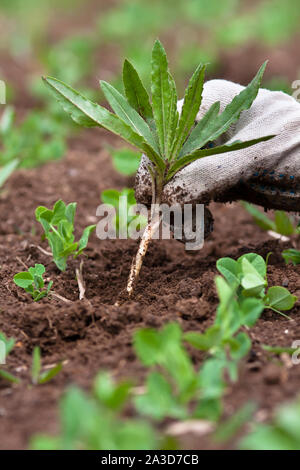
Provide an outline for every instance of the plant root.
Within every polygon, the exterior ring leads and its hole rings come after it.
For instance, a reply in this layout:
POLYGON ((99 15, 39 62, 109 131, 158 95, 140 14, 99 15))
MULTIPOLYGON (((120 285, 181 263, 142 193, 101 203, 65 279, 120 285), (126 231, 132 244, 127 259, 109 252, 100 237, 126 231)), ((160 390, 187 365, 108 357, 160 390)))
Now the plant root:
POLYGON ((148 249, 149 244, 160 224, 161 219, 157 214, 148 224, 145 229, 141 239, 137 254, 136 255, 132 262, 129 276, 127 286, 127 291, 129 298, 132 296, 136 282, 137 282, 144 258, 148 249))
POLYGON ((81 260, 79 270, 77 267, 76 270, 76 277, 78 285, 79 291, 79 300, 81 300, 85 299, 85 294, 86 288, 83 276, 83 260, 81 260))

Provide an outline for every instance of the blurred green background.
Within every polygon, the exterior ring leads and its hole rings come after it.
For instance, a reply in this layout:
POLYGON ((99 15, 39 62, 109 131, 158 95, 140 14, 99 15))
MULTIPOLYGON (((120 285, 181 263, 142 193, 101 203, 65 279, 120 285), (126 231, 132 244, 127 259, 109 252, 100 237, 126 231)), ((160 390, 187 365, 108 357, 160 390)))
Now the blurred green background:
MULTIPOLYGON (((155 38, 159 37, 163 43, 170 59, 172 72, 177 82, 180 96, 189 77, 199 62, 208 62, 207 79, 216 77, 228 79, 244 84, 248 83, 264 60, 270 59, 264 79, 264 87, 291 93, 291 83, 300 77, 299 48, 300 0, 46 0, 0 0, 0 78, 7 84, 7 103, 16 107, 16 121, 12 122, 9 133, 23 134, 29 130, 37 135, 35 141, 43 143, 48 140, 47 129, 39 122, 47 116, 49 128, 56 129, 60 126, 59 138, 63 139, 72 128, 67 116, 63 115, 42 84, 41 75, 52 75, 72 85, 97 101, 104 101, 97 82, 100 78, 111 82, 121 90, 121 73, 123 58, 128 57, 138 69, 146 85, 149 85, 151 49, 155 38), (20 125, 34 109, 34 117, 29 116, 30 124, 20 125)), ((8 156, 15 139, 8 136, 7 131, 4 146, 5 155, 0 151, 0 166, 9 160, 8 156)), ((64 147, 62 141, 55 143, 55 158, 59 157, 64 147)), ((22 166, 34 166, 35 162, 31 160, 22 166)))

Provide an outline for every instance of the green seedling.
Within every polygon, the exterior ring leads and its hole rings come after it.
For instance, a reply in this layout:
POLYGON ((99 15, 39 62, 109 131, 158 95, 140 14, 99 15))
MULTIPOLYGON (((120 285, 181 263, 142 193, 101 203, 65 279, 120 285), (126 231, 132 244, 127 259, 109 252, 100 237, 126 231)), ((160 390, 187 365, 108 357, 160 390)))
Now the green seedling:
POLYGON ((62 399, 60 405, 61 433, 55 437, 44 435, 35 436, 32 440, 31 447, 36 450, 103 450, 107 449, 116 450, 144 450, 157 449, 159 440, 150 423, 137 419, 122 418, 120 412, 128 399, 131 388, 127 382, 115 384, 107 373, 100 373, 95 380, 93 394, 88 395, 78 388, 74 387, 68 390, 62 399))
POLYGON ((243 201, 242 204, 245 209, 252 215, 255 222, 258 226, 264 230, 268 231, 272 231, 284 236, 289 236, 299 232, 299 228, 294 226, 293 219, 289 217, 287 213, 283 211, 275 211, 274 220, 270 219, 267 215, 262 212, 256 207, 249 203, 243 201))
POLYGON ((132 264, 127 286, 128 296, 132 295, 149 243, 160 224, 159 206, 164 186, 173 178, 175 174, 191 162, 204 157, 242 149, 272 138, 268 136, 244 142, 237 142, 212 148, 204 148, 209 142, 213 142, 237 121, 242 111, 249 109, 258 92, 266 63, 260 69, 250 84, 219 114, 220 102, 214 103, 198 124, 194 125, 202 100, 205 66, 199 65, 192 77, 186 90, 181 115, 177 112, 177 94, 175 82, 169 71, 166 53, 161 43, 157 40, 154 45, 152 53, 152 65, 151 82, 152 102, 134 67, 129 61, 125 60, 123 70, 124 96, 108 83, 101 80, 101 88, 115 115, 103 107, 89 100, 66 84, 52 77, 44 78, 44 82, 68 114, 80 125, 90 127, 103 127, 121 137, 147 155, 150 161, 149 172, 152 178, 152 200, 154 209, 149 222, 143 234, 136 257, 132 264))
POLYGON ((238 363, 249 351, 251 347, 251 340, 245 331, 241 331, 242 327, 250 328, 255 324, 264 309, 264 305, 261 299, 253 298, 254 297, 239 299, 236 286, 230 284, 219 275, 215 280, 218 294, 220 302, 218 306, 214 324, 210 327, 202 334, 194 332, 188 332, 184 335, 184 339, 196 348, 206 352, 211 356, 225 363, 229 374, 233 381, 237 380, 238 363))
POLYGON ((42 367, 41 358, 41 354, 40 349, 38 346, 34 348, 32 358, 31 380, 33 385, 43 384, 48 382, 54 378, 62 369, 62 363, 60 362, 56 365, 48 370, 41 372, 42 367))
POLYGON ((28 271, 17 273, 13 278, 16 285, 22 288, 27 292, 31 294, 32 297, 35 302, 40 300, 49 294, 51 288, 53 284, 53 280, 49 282, 47 288, 45 288, 45 283, 43 279, 43 276, 45 272, 45 267, 41 264, 35 264, 35 266, 28 269, 28 271))
POLYGON ((239 447, 243 449, 254 450, 300 450, 300 399, 298 398, 295 402, 282 405, 277 409, 273 418, 270 424, 254 424, 254 429, 240 441, 239 447))
POLYGON ((66 205, 61 199, 54 204, 52 211, 43 206, 39 206, 35 211, 36 219, 42 226, 44 230, 44 236, 48 241, 52 252, 54 264, 62 271, 66 270, 68 257, 72 255, 75 258, 82 254, 87 246, 90 234, 95 230, 96 225, 91 225, 85 228, 79 242, 74 242, 74 220, 77 203, 71 203, 66 205))
POLYGON ((124 175, 129 176, 134 175, 139 167, 141 154, 134 151, 128 148, 117 149, 109 148, 110 153, 112 157, 113 164, 116 170, 120 173, 124 175))
POLYGON ((15 114, 13 107, 7 106, 0 120, 0 132, 2 143, 2 147, 0 151, 0 166, 6 166, 15 162, 15 167, 18 166, 22 168, 32 168, 45 163, 50 160, 56 160, 62 157, 66 149, 64 137, 64 129, 58 122, 51 117, 36 111, 30 112, 19 126, 14 125, 15 114))
MULTIPOLYGON (((16 341, 12 338, 7 338, 5 334, 4 333, 0 331, 0 344, 0 357, 0 364, 4 362, 5 363, 7 357, 14 347, 16 341), (2 343, 4 346, 4 351, 2 345, 2 343)), ((19 383, 20 379, 11 374, 5 370, 4 369, 0 369, 0 378, 1 378, 8 381, 12 383, 19 383)))
POLYGON ((114 223, 116 228, 117 235, 122 229, 122 233, 128 232, 131 222, 135 221, 135 225, 137 228, 144 228, 147 224, 147 219, 141 215, 130 215, 130 209, 136 206, 136 201, 133 189, 124 188, 121 192, 112 189, 104 190, 101 194, 101 199, 103 203, 112 205, 116 211, 116 215, 114 219, 114 223))
POLYGON ((13 160, 7 163, 1 168, 0 169, 0 189, 12 174, 18 166, 19 164, 19 160, 17 159, 13 159, 13 160))
POLYGON ((300 250, 294 249, 287 249, 282 252, 282 255, 286 263, 292 262, 293 265, 297 265, 300 264, 300 250))
POLYGON ((217 261, 217 268, 231 286, 237 288, 238 295, 240 299, 251 298, 260 299, 264 304, 264 308, 270 309, 288 318, 282 311, 290 310, 295 304, 297 297, 293 295, 285 288, 281 286, 276 286, 270 287, 266 290, 268 285, 267 276, 267 263, 260 255, 253 253, 249 253, 242 256, 235 261, 231 258, 222 258, 217 261))
POLYGON ((161 331, 150 329, 139 330, 134 337, 134 347, 139 358, 144 365, 153 369, 147 377, 146 392, 136 398, 135 403, 139 412, 150 416, 156 419, 171 417, 179 419, 195 418, 208 419, 214 422, 220 418, 222 411, 222 397, 226 388, 224 377, 226 370, 233 381, 237 381, 238 362, 250 351, 251 341, 249 337, 244 331, 240 331, 243 326, 249 327, 254 325, 263 310, 263 302, 258 299, 245 299, 240 303, 237 298, 236 290, 220 277, 216 277, 216 283, 220 302, 213 326, 208 328, 204 334, 200 334, 193 332, 183 333, 177 324, 166 325, 161 331), (197 373, 194 368, 192 362, 183 345, 184 340, 196 348, 206 352, 210 355, 197 373))

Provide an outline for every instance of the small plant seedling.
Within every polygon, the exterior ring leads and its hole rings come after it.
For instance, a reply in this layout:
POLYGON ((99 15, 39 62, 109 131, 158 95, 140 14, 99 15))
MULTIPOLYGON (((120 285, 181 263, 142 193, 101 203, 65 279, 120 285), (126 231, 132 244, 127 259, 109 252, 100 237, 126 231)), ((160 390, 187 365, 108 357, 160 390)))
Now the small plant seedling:
POLYGON ((31 168, 36 167, 50 160, 56 160, 62 157, 66 148, 64 139, 65 133, 63 126, 52 117, 43 113, 35 111, 30 112, 19 126, 14 125, 14 121, 15 115, 14 110, 11 106, 7 106, 0 120, 0 134, 2 141, 2 147, 0 151, 0 166, 13 165, 12 161, 21 168, 31 168))
POLYGON ((282 255, 286 263, 292 262, 293 265, 297 265, 300 264, 300 250, 294 249, 287 249, 282 252, 282 255))
POLYGON ((76 209, 76 203, 71 203, 66 205, 61 199, 54 204, 52 211, 43 206, 39 206, 35 211, 36 219, 42 226, 44 230, 44 237, 48 240, 52 253, 54 262, 61 271, 65 271, 67 264, 67 260, 70 255, 76 258, 83 253, 88 243, 89 236, 95 229, 97 225, 91 225, 85 228, 79 242, 74 242, 74 220, 76 209))
POLYGON ((52 379, 62 370, 62 363, 60 362, 52 368, 44 372, 41 372, 42 365, 41 360, 41 354, 40 349, 38 346, 34 348, 32 358, 31 380, 33 385, 43 384, 50 381, 52 379))
POLYGON ((123 188, 121 192, 113 189, 104 190, 101 194, 101 199, 103 203, 112 205, 116 210, 116 214, 114 222, 116 228, 116 232, 119 233, 120 229, 124 228, 125 232, 128 231, 129 226, 132 221, 138 222, 141 228, 147 226, 147 219, 141 215, 130 215, 130 208, 136 206, 136 201, 133 189, 123 188), (122 203, 120 198, 124 198, 122 203))
POLYGON ((231 258, 222 258, 217 261, 217 268, 221 274, 225 277, 229 284, 237 289, 238 294, 241 299, 251 297, 262 300, 265 308, 271 309, 276 312, 288 318, 282 311, 290 310, 295 304, 297 297, 291 294, 285 287, 279 286, 273 286, 265 290, 268 285, 267 276, 267 262, 259 255, 255 253, 249 253, 242 256, 235 261, 231 258))
POLYGON ((43 287, 45 287, 45 283, 43 279, 43 274, 45 273, 45 269, 44 265, 40 264, 35 264, 35 266, 28 269, 28 271, 17 273, 13 278, 16 285, 22 288, 27 292, 31 294, 32 297, 35 302, 40 300, 49 294, 51 288, 53 284, 53 280, 48 283, 47 289, 43 287))
POLYGON ((121 416, 122 409, 128 400, 131 389, 130 383, 122 382, 116 385, 107 373, 101 371, 96 378, 92 394, 88 394, 77 387, 70 388, 61 399, 60 406, 61 430, 59 436, 39 435, 34 436, 31 443, 31 447, 36 450, 104 450, 108 448, 115 450, 149 450, 159 448, 159 437, 150 423, 137 419, 125 418, 121 416))
POLYGON ((205 65, 199 65, 192 77, 186 90, 181 115, 177 112, 177 94, 175 82, 169 70, 166 53, 161 43, 157 40, 154 45, 152 53, 152 65, 151 82, 152 102, 135 69, 129 61, 125 60, 123 70, 124 96, 108 83, 101 81, 101 88, 115 115, 103 107, 89 100, 63 82, 51 77, 44 78, 45 83, 65 110, 78 124, 89 127, 103 127, 119 136, 146 154, 150 161, 149 172, 152 178, 152 201, 156 209, 152 211, 150 220, 143 234, 136 257, 132 264, 127 286, 128 296, 132 294, 150 241, 160 224, 159 206, 164 186, 173 178, 176 173, 193 161, 208 156, 241 149, 269 139, 274 136, 268 136, 244 142, 235 142, 229 145, 223 145, 212 148, 204 148, 209 142, 213 142, 238 120, 241 112, 249 108, 257 95, 266 64, 263 64, 252 82, 219 114, 220 102, 215 102, 194 128, 195 119, 201 104, 205 69, 205 65))
POLYGON ((274 416, 270 424, 255 423, 254 427, 251 432, 240 441, 239 447, 243 449, 252 450, 300 450, 300 401, 299 397, 293 402, 282 405, 276 409, 274 416))
POLYGON ((262 212, 255 206, 247 202, 243 201, 242 206, 252 215, 255 222, 258 226, 264 230, 268 231, 272 231, 284 236, 289 236, 299 232, 297 227, 295 227, 292 218, 288 216, 287 212, 276 210, 274 220, 270 219, 267 215, 262 212))
MULTIPOLYGON (((1 357, 1 359, 5 359, 6 361, 6 358, 12 350, 13 349, 15 344, 15 340, 12 338, 7 338, 5 334, 4 333, 0 331, 0 341, 4 343, 5 347, 5 349, 4 353, 5 357, 1 357)), ((0 378, 1 378, 8 381, 12 383, 19 383, 20 379, 11 374, 5 370, 4 369, 0 369, 0 378)))

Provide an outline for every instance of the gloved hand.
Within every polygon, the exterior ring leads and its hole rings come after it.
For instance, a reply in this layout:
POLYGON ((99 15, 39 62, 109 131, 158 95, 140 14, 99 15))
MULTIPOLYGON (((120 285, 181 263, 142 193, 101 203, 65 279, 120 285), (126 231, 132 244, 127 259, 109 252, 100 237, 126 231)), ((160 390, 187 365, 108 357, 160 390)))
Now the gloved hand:
MULTIPOLYGON (((277 135, 272 139, 242 150, 207 157, 197 160, 181 170, 164 188, 162 200, 170 205, 176 203, 202 203, 206 205, 212 201, 225 202, 242 199, 262 206, 266 208, 300 212, 300 104, 293 98, 281 92, 273 92, 261 88, 250 109, 242 112, 239 120, 231 127, 218 144, 231 143, 237 140, 244 141, 268 135, 277 135)), ((213 103, 217 101, 221 102, 220 112, 222 112, 228 103, 245 87, 225 80, 210 80, 204 85, 203 98, 197 119, 201 118, 213 103)), ((149 160, 143 155, 136 179, 136 197, 138 202, 147 204, 151 203, 151 182, 147 167, 149 160)), ((178 106, 180 111, 183 101, 179 101, 178 106)))

